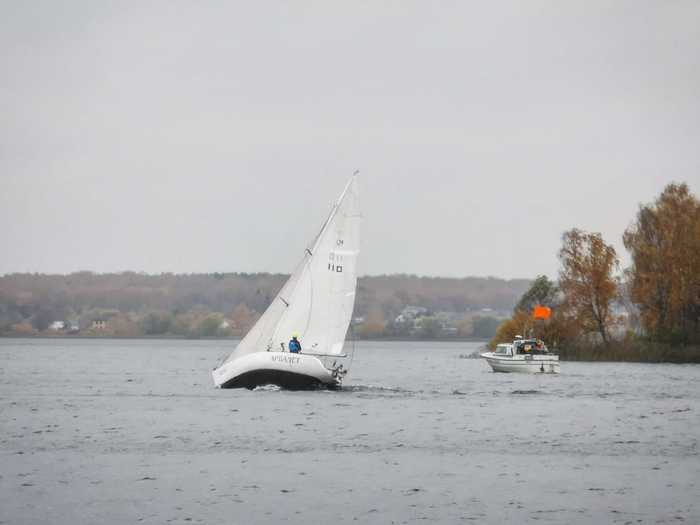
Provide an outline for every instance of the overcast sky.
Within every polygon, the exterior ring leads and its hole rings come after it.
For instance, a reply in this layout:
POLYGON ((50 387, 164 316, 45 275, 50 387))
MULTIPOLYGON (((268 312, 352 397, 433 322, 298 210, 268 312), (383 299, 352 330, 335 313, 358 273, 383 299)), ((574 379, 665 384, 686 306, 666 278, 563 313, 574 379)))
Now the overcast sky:
POLYGON ((359 169, 364 219, 360 274, 405 273, 440 276, 528 277, 557 274, 561 232, 574 227, 600 232, 624 254, 621 237, 641 202, 650 202, 670 181, 686 181, 697 196, 700 185, 700 1, 509 2, 35 2, 0 1, 0 272, 141 271, 150 272, 291 271, 353 170, 359 169))

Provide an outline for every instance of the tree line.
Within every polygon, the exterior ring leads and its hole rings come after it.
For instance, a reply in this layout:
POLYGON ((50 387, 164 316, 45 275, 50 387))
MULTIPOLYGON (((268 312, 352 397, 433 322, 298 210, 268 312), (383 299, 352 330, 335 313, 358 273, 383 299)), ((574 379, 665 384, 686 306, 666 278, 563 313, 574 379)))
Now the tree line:
POLYGON ((672 183, 667 186, 653 203, 641 205, 634 219, 623 235, 622 240, 631 257, 631 266, 621 270, 618 255, 613 247, 605 242, 600 233, 588 232, 574 228, 564 233, 559 253, 560 269, 558 283, 551 281, 545 276, 539 276, 515 306, 512 317, 500 325, 490 345, 512 340, 516 334, 533 333, 558 349, 562 357, 572 359, 624 359, 638 361, 700 361, 700 276, 700 202, 690 191, 687 184, 672 183), (531 315, 532 308, 537 304, 551 307, 553 314, 548 321, 535 321, 531 315))
MULTIPOLYGON (((224 336, 239 337, 245 334, 273 299, 288 276, 283 274, 253 273, 164 274, 154 275, 132 272, 105 274, 77 272, 68 275, 14 274, 0 276, 0 335, 15 335, 79 333, 83 335, 136 336, 178 336, 193 337, 224 336), (50 328, 57 320, 65 326, 60 331, 50 328), (92 325, 97 320, 106 320, 105 325, 92 325)), ((396 275, 361 277, 358 281, 353 330, 358 337, 403 337, 416 334, 424 338, 457 337, 492 337, 498 322, 475 319, 483 308, 496 312, 509 312, 517 299, 530 284, 530 280, 469 277, 461 279, 396 275), (421 306, 428 313, 412 326, 394 322, 404 309, 412 305, 421 306), (446 316, 461 323, 459 332, 444 330, 444 312, 455 314, 446 316)))

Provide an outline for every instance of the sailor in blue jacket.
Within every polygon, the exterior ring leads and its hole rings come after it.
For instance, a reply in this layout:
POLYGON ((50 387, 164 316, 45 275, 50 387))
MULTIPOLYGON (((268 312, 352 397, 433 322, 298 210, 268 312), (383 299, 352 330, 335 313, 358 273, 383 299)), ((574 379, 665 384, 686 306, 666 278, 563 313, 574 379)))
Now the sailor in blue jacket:
POLYGON ((294 334, 289 342, 288 349, 289 347, 289 352, 294 353, 301 353, 301 345, 298 339, 298 335, 294 334))

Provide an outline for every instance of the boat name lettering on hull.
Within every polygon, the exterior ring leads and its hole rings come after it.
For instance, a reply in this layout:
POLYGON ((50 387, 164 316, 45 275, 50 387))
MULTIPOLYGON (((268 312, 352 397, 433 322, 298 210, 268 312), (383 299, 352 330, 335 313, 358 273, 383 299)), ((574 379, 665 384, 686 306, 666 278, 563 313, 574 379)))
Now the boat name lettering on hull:
POLYGON ((300 357, 285 355, 273 355, 272 357, 272 361, 275 362, 282 362, 287 363, 291 365, 298 364, 300 361, 300 357))

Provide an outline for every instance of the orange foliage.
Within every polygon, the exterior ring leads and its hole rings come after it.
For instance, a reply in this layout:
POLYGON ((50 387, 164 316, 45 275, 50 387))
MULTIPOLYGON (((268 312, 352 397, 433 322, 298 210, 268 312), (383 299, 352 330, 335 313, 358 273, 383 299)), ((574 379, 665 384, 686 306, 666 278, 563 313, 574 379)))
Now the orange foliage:
POLYGON ((527 312, 516 310, 511 318, 503 322, 498 328, 495 336, 488 345, 493 348, 499 343, 512 342, 517 334, 525 337, 536 337, 544 340, 550 349, 556 349, 572 341, 580 335, 581 328, 574 318, 568 315, 563 308, 555 308, 549 320, 536 320, 527 312))
POLYGON ((562 266, 560 272, 559 287, 564 295, 563 305, 566 311, 577 319, 584 331, 597 331, 605 343, 609 342, 609 329, 615 321, 611 306, 618 294, 617 283, 612 272, 619 267, 619 261, 614 248, 604 242, 600 233, 589 233, 575 228, 564 233, 562 238, 563 244, 559 254, 562 266))
POLYGON ((231 314, 231 325, 233 333, 239 336, 244 336, 250 329, 257 320, 259 316, 244 303, 239 303, 233 310, 231 314))
POLYGON ((33 335, 37 333, 37 330, 28 322, 24 322, 20 323, 13 324, 10 328, 11 332, 20 335, 33 335))
POLYGON ((635 222, 625 233, 623 240, 632 257, 632 265, 628 272, 631 300, 639 308, 642 324, 649 334, 663 340, 667 339, 685 341, 700 340, 700 202, 689 190, 686 184, 669 184, 653 204, 641 206, 635 222))
POLYGON ((365 338, 374 337, 382 335, 386 327, 386 321, 383 312, 378 308, 373 308, 368 314, 365 321, 358 326, 356 330, 358 336, 365 338))

